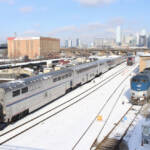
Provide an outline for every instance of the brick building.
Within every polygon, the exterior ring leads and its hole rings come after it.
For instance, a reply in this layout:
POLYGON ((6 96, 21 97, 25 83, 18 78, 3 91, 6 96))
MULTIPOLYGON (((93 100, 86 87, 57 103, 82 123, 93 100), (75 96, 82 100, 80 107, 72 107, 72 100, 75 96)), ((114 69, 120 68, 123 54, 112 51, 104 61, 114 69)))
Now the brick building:
POLYGON ((10 37, 8 39, 8 57, 11 58, 18 58, 22 57, 27 56, 31 59, 47 57, 52 52, 59 52, 60 50, 60 40, 55 38, 43 37, 24 37, 20 38, 10 37))

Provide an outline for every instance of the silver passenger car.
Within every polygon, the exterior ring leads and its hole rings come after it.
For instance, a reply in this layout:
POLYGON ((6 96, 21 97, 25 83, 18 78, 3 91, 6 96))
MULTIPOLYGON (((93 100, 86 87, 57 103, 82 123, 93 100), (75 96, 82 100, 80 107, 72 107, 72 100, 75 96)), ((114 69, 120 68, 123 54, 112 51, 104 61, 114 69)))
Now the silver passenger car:
MULTIPOLYGON (((105 59, 102 61, 98 60, 96 61, 83 64, 82 64, 57 71, 31 77, 24 79, 6 83, 0 84, 0 122, 9 122, 17 120, 21 118, 31 112, 52 101, 63 95, 72 89, 89 81, 103 73, 107 71, 110 67, 105 59)), ((116 64, 120 63, 117 60, 116 64)))

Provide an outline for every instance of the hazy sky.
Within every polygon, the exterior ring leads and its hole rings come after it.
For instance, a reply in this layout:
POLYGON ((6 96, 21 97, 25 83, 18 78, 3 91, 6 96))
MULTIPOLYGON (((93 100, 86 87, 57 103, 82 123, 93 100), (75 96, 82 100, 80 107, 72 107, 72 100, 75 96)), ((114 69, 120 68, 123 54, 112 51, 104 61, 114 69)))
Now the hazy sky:
POLYGON ((117 25, 121 25, 122 29, 126 32, 136 32, 142 30, 143 28, 150 32, 150 21, 149 17, 150 13, 150 0, 0 0, 0 20, 0 40, 4 39, 9 36, 14 36, 14 32, 16 32, 18 36, 37 36, 37 35, 58 37, 64 39, 79 37, 83 40, 90 40, 96 37, 110 37, 114 36, 115 30, 117 25))

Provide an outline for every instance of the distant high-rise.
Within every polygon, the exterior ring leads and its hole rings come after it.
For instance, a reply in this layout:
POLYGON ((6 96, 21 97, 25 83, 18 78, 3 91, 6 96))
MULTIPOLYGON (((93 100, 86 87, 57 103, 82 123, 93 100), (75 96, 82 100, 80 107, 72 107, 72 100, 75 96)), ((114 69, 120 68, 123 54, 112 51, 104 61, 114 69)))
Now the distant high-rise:
POLYGON ((117 26, 116 33, 116 43, 119 45, 121 45, 121 27, 119 26, 117 26))
POLYGON ((72 40, 69 40, 68 43, 68 47, 73 47, 73 44, 72 40))
POLYGON ((147 39, 146 35, 140 35, 139 38, 139 46, 142 47, 147 47, 147 39))
POLYGON ((139 39, 139 46, 142 47, 147 47, 147 37, 146 30, 144 29, 140 32, 139 39))
POLYGON ((140 37, 139 39, 139 33, 137 33, 136 36, 136 45, 139 46, 139 41, 140 37))
POLYGON ((68 48, 68 40, 65 40, 65 48, 68 48))
POLYGON ((150 34, 147 39, 147 47, 150 48, 150 34))
POLYGON ((96 38, 94 41, 94 47, 97 48, 102 48, 103 46, 104 39, 102 38, 96 38))
POLYGON ((147 30, 143 29, 140 34, 142 36, 146 36, 146 31, 147 30))
POLYGON ((79 48, 80 48, 81 44, 80 43, 80 39, 78 37, 76 40, 76 47, 79 48))

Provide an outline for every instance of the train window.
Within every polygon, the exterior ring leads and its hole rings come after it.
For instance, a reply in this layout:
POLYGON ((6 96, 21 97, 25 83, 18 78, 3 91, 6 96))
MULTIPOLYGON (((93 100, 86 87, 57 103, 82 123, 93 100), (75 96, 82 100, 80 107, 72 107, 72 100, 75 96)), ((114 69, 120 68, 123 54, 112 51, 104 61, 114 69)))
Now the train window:
POLYGON ((67 75, 66 73, 65 78, 68 78, 68 74, 67 75))
POLYGON ((140 80, 143 82, 146 82, 146 80, 144 79, 140 80))
POLYGON ((138 80, 137 79, 133 79, 133 82, 138 82, 138 80))
POLYGON ((22 94, 25 93, 29 92, 28 91, 28 87, 24 87, 26 88, 22 88, 22 94))
POLYGON ((19 95, 20 95, 20 90, 15 90, 17 91, 13 91, 12 95, 13 93, 13 97, 15 97, 19 95))
POLYGON ((72 75, 71 73, 68 74, 70 78, 72 75))
POLYGON ((57 80, 57 78, 55 78, 54 77, 53 82, 56 82, 57 80))
POLYGON ((64 75, 60 78, 65 79, 65 75, 64 75))
POLYGON ((61 77, 58 77, 58 81, 61 80, 61 77))

